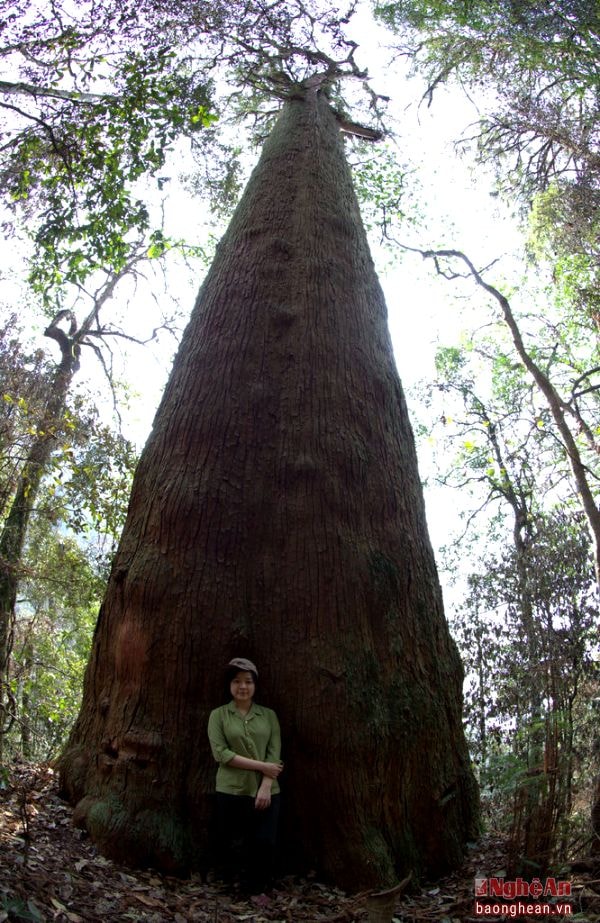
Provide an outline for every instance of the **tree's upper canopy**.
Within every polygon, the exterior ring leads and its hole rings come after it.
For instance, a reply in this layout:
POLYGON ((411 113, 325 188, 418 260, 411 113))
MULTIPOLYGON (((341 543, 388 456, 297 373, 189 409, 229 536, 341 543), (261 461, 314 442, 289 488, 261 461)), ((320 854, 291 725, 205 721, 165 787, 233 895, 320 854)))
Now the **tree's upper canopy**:
POLYGON ((586 0, 563 0, 551 4, 528 0, 514 0, 509 4, 496 0, 437 0, 433 3, 399 1, 378 3, 377 13, 397 34, 396 46, 400 53, 410 56, 427 81, 426 95, 430 102, 437 87, 454 77, 474 91, 491 91, 481 123, 480 148, 483 155, 508 158, 513 164, 513 190, 526 187, 526 195, 545 187, 557 177, 600 185, 600 161, 597 154, 600 128, 599 64, 600 58, 600 9, 586 0))
POLYGON ((466 143, 475 141, 480 161, 494 163, 501 189, 532 218, 532 253, 550 257, 556 264, 555 278, 562 277, 588 313, 598 317, 598 254, 600 185, 600 6, 587 0, 558 0, 552 3, 529 0, 436 0, 432 3, 421 0, 379 0, 376 13, 396 34, 394 44, 398 53, 408 56, 426 80, 425 98, 431 102, 437 89, 446 82, 457 81, 479 100, 483 96, 482 114, 466 143))
POLYGON ((404 53, 420 56, 423 63, 427 63, 433 81, 430 88, 453 73, 483 81, 501 82, 505 76, 519 74, 533 79, 554 78, 560 84, 571 82, 574 86, 593 88, 597 86, 600 33, 600 13, 596 4, 583 0, 560 0, 551 4, 534 0, 443 0, 428 2, 422 0, 381 0, 376 5, 376 14, 402 37, 401 48, 404 53))

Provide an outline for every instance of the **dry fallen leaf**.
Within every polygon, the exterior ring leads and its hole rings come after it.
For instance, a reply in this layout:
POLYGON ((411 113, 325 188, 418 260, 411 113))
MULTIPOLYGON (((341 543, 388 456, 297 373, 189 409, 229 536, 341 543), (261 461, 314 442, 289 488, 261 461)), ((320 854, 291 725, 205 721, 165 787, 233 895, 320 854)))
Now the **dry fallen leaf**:
POLYGON ((144 894, 139 893, 137 890, 134 892, 132 892, 132 896, 145 905, 151 907, 159 907, 163 905, 161 901, 144 894))
MULTIPOLYGON (((216 882, 208 883, 198 874, 184 881, 153 871, 134 871, 99 856, 87 834, 61 821, 72 814, 59 799, 54 782, 41 767, 26 766, 13 769, 15 781, 0 809, 0 923, 6 923, 10 916, 2 903, 2 895, 9 895, 24 908, 29 907, 30 919, 45 923, 126 923, 242 923, 316 923, 332 919, 342 923, 368 923, 364 895, 349 895, 314 880, 286 877, 266 899, 245 900, 216 882), (40 811, 31 819, 28 842, 23 838, 18 793, 24 778, 28 792, 42 795, 35 799, 40 811)), ((433 923, 445 913, 452 923, 472 918, 474 877, 488 876, 506 862, 506 843, 499 837, 487 836, 467 858, 463 867, 441 881, 428 883, 402 896, 396 908, 394 920, 414 919, 424 923, 433 923)), ((591 875, 573 879, 573 891, 588 923, 600 923, 600 897, 584 885, 595 877, 591 875)))

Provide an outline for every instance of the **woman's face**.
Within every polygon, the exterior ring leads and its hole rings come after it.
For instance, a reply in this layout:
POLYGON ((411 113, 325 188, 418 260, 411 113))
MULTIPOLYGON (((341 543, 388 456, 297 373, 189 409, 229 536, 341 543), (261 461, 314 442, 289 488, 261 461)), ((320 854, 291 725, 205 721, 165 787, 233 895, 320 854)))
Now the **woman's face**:
POLYGON ((239 671, 231 682, 230 687, 231 694, 233 699, 236 704, 242 706, 251 704, 255 690, 255 684, 252 674, 248 671, 239 671))

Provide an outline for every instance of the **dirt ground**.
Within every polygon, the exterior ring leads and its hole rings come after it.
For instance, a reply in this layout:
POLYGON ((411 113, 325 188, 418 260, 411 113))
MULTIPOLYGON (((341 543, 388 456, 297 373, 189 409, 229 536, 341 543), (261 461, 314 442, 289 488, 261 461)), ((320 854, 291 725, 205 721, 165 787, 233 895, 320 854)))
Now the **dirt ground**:
MULTIPOLYGON (((128 921, 195 923, 344 923, 369 920, 366 894, 350 895, 310 879, 286 878, 269 894, 243 899, 219 885, 194 876, 187 880, 176 879, 151 871, 135 871, 117 865, 101 856, 85 834, 71 825, 71 808, 60 799, 52 767, 18 765, 0 786, 0 921, 51 921, 77 923, 128 921)), ((500 837, 489 836, 473 845, 461 869, 441 881, 419 887, 412 885, 396 898, 395 923, 453 923, 483 919, 475 915, 474 877, 490 876, 502 870, 505 860, 505 845, 500 837)), ((600 922, 600 882, 590 870, 571 877, 573 916, 552 918, 600 922)), ((515 919, 542 920, 538 917, 509 917, 515 919)))

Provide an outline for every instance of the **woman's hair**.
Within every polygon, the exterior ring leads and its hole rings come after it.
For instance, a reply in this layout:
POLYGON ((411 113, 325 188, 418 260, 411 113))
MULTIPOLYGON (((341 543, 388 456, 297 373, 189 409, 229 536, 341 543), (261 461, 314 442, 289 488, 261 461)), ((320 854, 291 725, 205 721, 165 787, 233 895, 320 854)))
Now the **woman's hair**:
POLYGON ((235 657, 228 662, 225 672, 225 697, 227 698, 231 696, 230 685, 234 678, 241 672, 247 672, 251 674, 255 687, 258 679, 258 672, 254 662, 242 657, 235 657))
POLYGON ((256 686, 258 679, 256 672, 252 670, 246 670, 241 668, 237 666, 228 666, 225 675, 225 679, 228 693, 229 691, 229 687, 231 683, 240 672, 247 672, 251 674, 253 681, 256 686))

